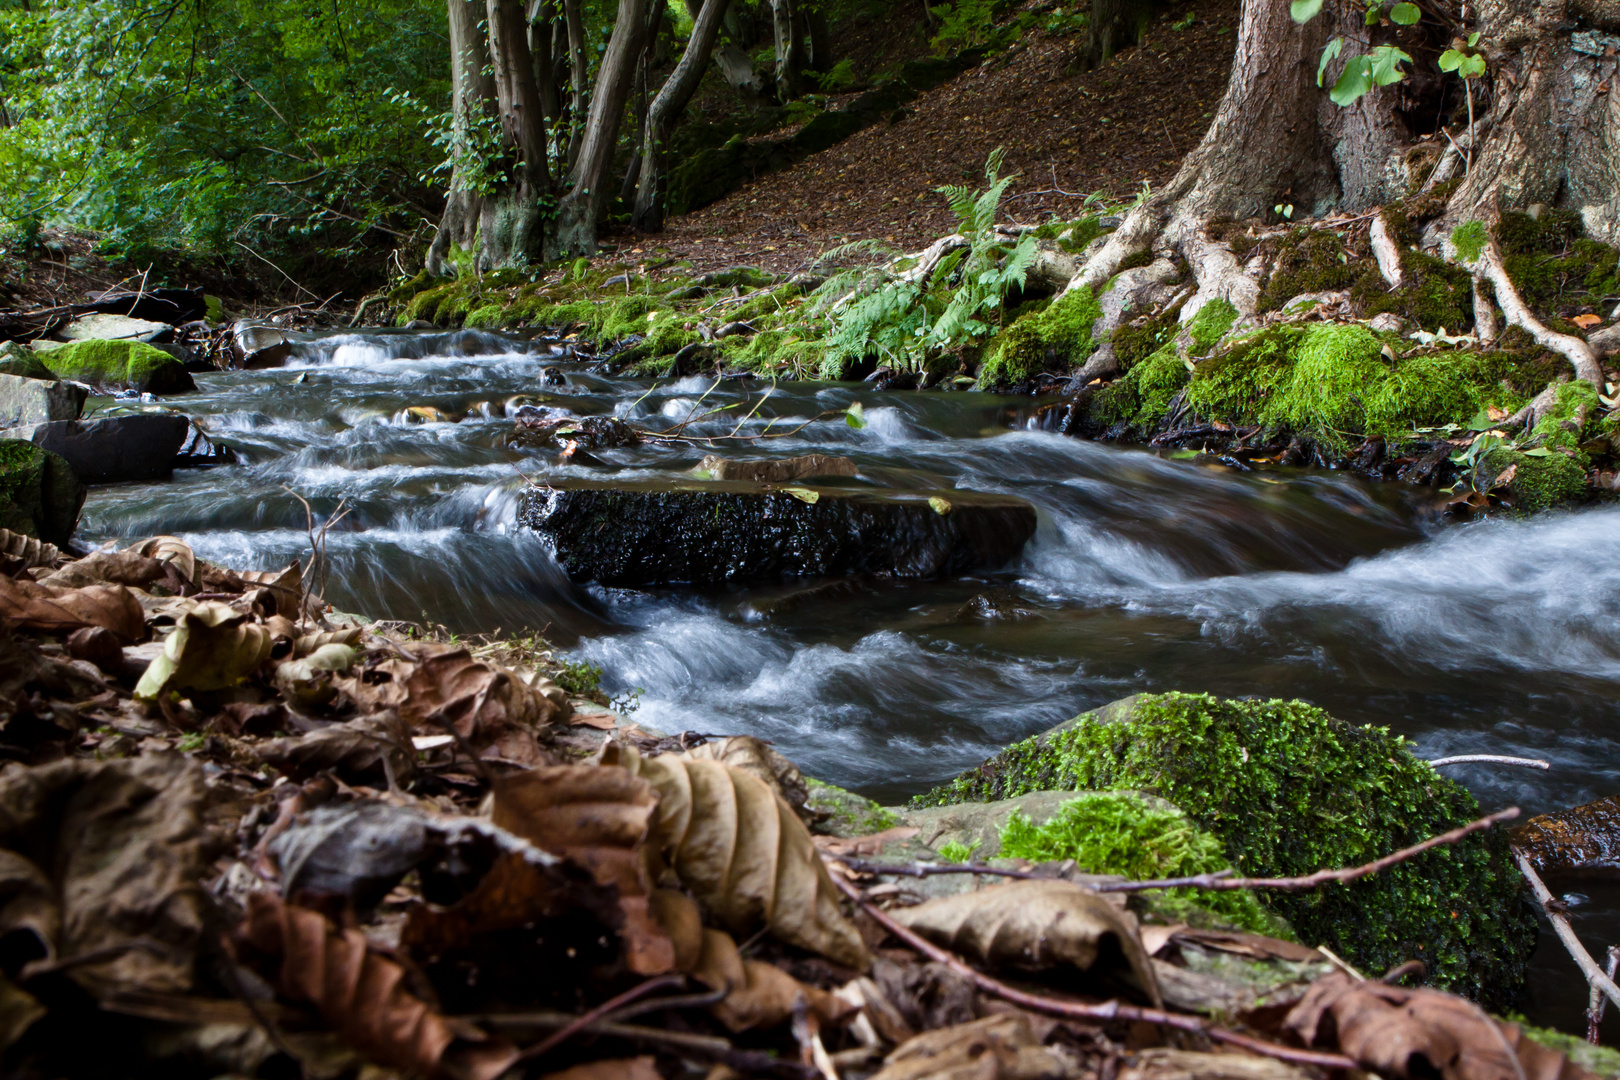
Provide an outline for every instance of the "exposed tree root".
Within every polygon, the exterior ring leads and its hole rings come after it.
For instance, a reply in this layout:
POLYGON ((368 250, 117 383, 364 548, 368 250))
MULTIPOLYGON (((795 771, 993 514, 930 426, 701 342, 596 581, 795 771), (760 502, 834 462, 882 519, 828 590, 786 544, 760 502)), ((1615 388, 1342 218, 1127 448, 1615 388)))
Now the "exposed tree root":
MULTIPOLYGON (((1521 327, 1539 344, 1564 356, 1571 363, 1577 377, 1601 389, 1604 382, 1602 368, 1597 356, 1587 342, 1575 337, 1555 332, 1542 323, 1529 308, 1508 275, 1500 250, 1494 238, 1488 238, 1478 258, 1477 273, 1491 284, 1496 300, 1509 324, 1521 327)), ((1455 247, 1448 240, 1447 245, 1455 255, 1455 247)))
POLYGON ((1373 217, 1369 232, 1369 241, 1372 252, 1380 272, 1385 281, 1392 289, 1400 286, 1403 281, 1403 274, 1398 246, 1386 226, 1381 212, 1373 217))

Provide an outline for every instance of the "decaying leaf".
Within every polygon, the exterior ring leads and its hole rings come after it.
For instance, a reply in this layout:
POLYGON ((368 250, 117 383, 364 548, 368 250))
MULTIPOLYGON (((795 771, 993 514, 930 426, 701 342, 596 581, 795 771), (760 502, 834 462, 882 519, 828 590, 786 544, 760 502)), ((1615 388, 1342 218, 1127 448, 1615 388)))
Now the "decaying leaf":
POLYGON ((0 974, 0 1051, 7 1049, 20 1038, 34 1022, 46 1015, 47 1010, 37 999, 0 974))
POLYGON ((148 755, 109 763, 72 758, 33 768, 11 765, 0 771, 0 914, 0 936, 19 931, 33 934, 41 956, 48 961, 97 960, 69 966, 69 976, 94 994, 136 990, 179 993, 192 987, 195 950, 203 924, 200 886, 203 789, 202 768, 179 755, 148 755))
POLYGON ((199 604, 181 617, 175 629, 165 641, 163 652, 150 664, 134 690, 135 696, 151 699, 168 690, 210 691, 230 688, 259 668, 269 657, 271 637, 266 627, 223 603, 208 601, 199 604))
POLYGON ((1315 981, 1284 1022, 1307 1046, 1334 1049, 1356 1060, 1364 1068, 1398 1080, 1562 1080, 1595 1080, 1595 1076, 1558 1053, 1522 1037, 1517 1025, 1494 1021, 1476 1005, 1454 995, 1426 989, 1408 989, 1372 981, 1357 981, 1340 972, 1315 981))
POLYGON ((352 647, 358 646, 364 630, 357 627, 342 630, 326 631, 296 636, 293 642, 293 656, 298 657, 307 656, 328 645, 342 645, 352 647))
POLYGON ((0 528, 0 555, 12 572, 39 567, 56 567, 63 556, 56 546, 22 533, 0 528))
POLYGON ((696 760, 670 755, 645 759, 629 746, 610 744, 604 748, 604 765, 618 764, 649 781, 660 796, 651 836, 687 887, 718 924, 735 933, 748 934, 763 924, 780 940, 818 953, 863 972, 871 960, 855 926, 842 914, 838 894, 804 824, 761 778, 714 761, 696 760))
POLYGON ((359 930, 336 931, 321 914, 289 905, 264 892, 250 895, 247 917, 234 940, 241 956, 269 978, 283 998, 313 1004, 324 1020, 351 1045, 379 1064, 422 1074, 445 1074, 470 1080, 494 1080, 516 1060, 517 1051, 505 1042, 490 1038, 477 1028, 445 1018, 405 988, 403 968, 371 950, 359 930))
POLYGON ((281 871, 283 896, 300 904, 306 899, 340 898, 358 912, 369 912, 405 874, 428 859, 435 837, 424 815, 409 809, 377 801, 364 800, 346 804, 315 807, 278 835, 267 845, 281 871))
POLYGON ((621 931, 629 967, 642 975, 671 971, 677 966, 674 945, 649 910, 650 876, 644 846, 659 797, 650 783, 624 770, 581 766, 542 767, 495 780, 493 823, 543 849, 564 857, 589 870, 598 883, 616 886, 624 922, 621 931))
POLYGON ((195 581, 197 560, 192 549, 185 541, 171 535, 158 535, 150 538, 134 546, 131 550, 162 563, 172 565, 181 579, 189 583, 195 581))
POLYGON ((887 844, 907 840, 919 834, 921 830, 913 826, 896 826, 877 833, 856 837, 841 837, 818 835, 813 838, 816 846, 824 854, 836 857, 843 856, 878 856, 887 844))
POLYGON ((1134 1063, 1119 1073, 1119 1080, 1309 1080, 1309 1074, 1295 1066, 1270 1058, 1237 1053, 1213 1053, 1168 1049, 1149 1049, 1137 1054, 1134 1063))
POLYGON ((58 588, 80 588, 92 585, 122 585, 137 588, 144 588, 165 578, 167 574, 164 564, 130 549, 122 551, 97 551, 67 564, 39 581, 43 586, 58 588))
POLYGON ((334 700, 338 692, 332 681, 332 674, 346 671, 356 663, 359 653, 348 644, 331 643, 322 645, 299 659, 281 662, 276 669, 276 683, 285 695, 297 704, 308 706, 324 705, 334 700))
MULTIPOLYGON (((306 604, 317 615, 325 606, 314 596, 305 597, 302 566, 295 560, 282 571, 244 572, 231 575, 239 579, 236 588, 225 587, 222 591, 242 592, 245 585, 265 591, 275 610, 265 614, 279 614, 296 620, 303 617, 306 604)), ((205 591, 214 591, 216 587, 209 580, 219 569, 200 563, 199 570, 203 580, 198 583, 205 591)))
POLYGON ((1016 1013, 1002 1013, 964 1024, 919 1034, 900 1046, 885 1059, 884 1068, 870 1080, 1059 1080, 1083 1075, 1078 1063, 1057 1051, 1040 1045, 1026 1016, 1016 1013))
POLYGON ((350 780, 368 774, 385 775, 391 770, 397 783, 407 779, 415 767, 409 727, 392 711, 324 727, 300 736, 271 739, 257 745, 259 758, 295 779, 305 779, 323 770, 332 769, 350 780))
POLYGON ((570 912, 586 912, 600 925, 613 926, 616 914, 609 902, 611 891, 597 886, 586 873, 559 859, 555 865, 543 865, 532 852, 503 852, 470 892, 449 906, 423 904, 412 906, 399 943, 418 957, 435 957, 474 947, 479 936, 526 926, 570 912))
POLYGON ((685 752, 684 756, 696 760, 715 760, 757 776, 764 781, 802 817, 807 817, 808 785, 797 766, 760 739, 752 736, 734 736, 709 742, 685 752))
POLYGON ((1049 972, 1069 970, 1126 977, 1157 1005, 1162 1005, 1159 989, 1133 919, 1098 894, 1066 880, 1021 880, 934 900, 890 912, 897 922, 928 939, 988 965, 1049 972))
POLYGON ((558 1072, 545 1074, 540 1080, 661 1080, 661 1075, 654 1066, 654 1058, 646 1056, 629 1059, 615 1059, 598 1061, 580 1065, 558 1072))
POLYGON ((125 643, 133 643, 145 636, 145 618, 132 592, 120 585, 97 584, 79 588, 63 588, 0 576, 0 615, 19 628, 64 635, 80 628, 98 626, 107 629, 125 643))

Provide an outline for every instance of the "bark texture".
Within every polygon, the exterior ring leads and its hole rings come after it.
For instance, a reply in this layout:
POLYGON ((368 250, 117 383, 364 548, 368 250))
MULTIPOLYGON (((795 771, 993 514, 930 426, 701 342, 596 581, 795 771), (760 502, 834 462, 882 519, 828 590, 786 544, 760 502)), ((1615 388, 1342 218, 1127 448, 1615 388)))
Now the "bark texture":
MULTIPOLYGON (((475 0, 447 0, 448 26, 452 66, 452 122, 455 145, 465 147, 471 130, 486 113, 495 112, 495 92, 493 80, 485 71, 487 52, 480 24, 484 16, 483 5, 475 0)), ((426 268, 435 276, 448 276, 455 272, 450 256, 457 250, 471 250, 476 246, 483 199, 472 186, 465 167, 459 163, 454 168, 441 221, 426 258, 426 268)))
POLYGON ((707 0, 697 13, 693 30, 682 56, 649 107, 642 142, 642 161, 631 224, 642 231, 655 232, 663 229, 668 175, 668 140, 676 122, 698 87, 721 28, 729 0, 707 0))
POLYGON ((536 81, 525 8, 520 0, 488 0, 487 12, 491 67, 506 153, 507 181, 494 193, 484 199, 480 221, 480 269, 521 265, 543 258, 547 202, 550 191, 545 118, 536 81))

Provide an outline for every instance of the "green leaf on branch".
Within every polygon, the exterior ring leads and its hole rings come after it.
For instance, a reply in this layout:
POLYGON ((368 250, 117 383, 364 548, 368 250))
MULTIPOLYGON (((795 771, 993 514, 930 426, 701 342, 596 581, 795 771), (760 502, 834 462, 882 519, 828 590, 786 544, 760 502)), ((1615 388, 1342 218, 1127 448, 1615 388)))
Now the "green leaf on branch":
POLYGON ((1404 2, 1394 4, 1390 16, 1392 21, 1399 25, 1405 26, 1414 25, 1421 20, 1421 11, 1415 4, 1404 2))
POLYGON ((1387 86, 1404 79, 1406 74, 1397 68, 1401 62, 1412 62, 1412 57, 1397 47, 1389 45, 1381 45, 1372 49, 1370 53, 1372 78, 1378 86, 1387 86))
POLYGON ((1306 23, 1320 13, 1323 5, 1323 0, 1291 0, 1290 7, 1290 14, 1296 23, 1306 23))
POLYGON ((1317 75, 1317 87, 1323 87, 1327 68, 1330 62, 1338 57, 1342 51, 1345 39, 1341 37, 1335 37, 1323 48, 1317 75))
POLYGON ((1348 106, 1372 89, 1371 61, 1366 56, 1351 59, 1330 91, 1330 98, 1336 105, 1348 106))
POLYGON ((864 407, 862 403, 856 402, 849 406, 845 414, 845 422, 849 427, 859 429, 867 426, 864 417, 864 407))

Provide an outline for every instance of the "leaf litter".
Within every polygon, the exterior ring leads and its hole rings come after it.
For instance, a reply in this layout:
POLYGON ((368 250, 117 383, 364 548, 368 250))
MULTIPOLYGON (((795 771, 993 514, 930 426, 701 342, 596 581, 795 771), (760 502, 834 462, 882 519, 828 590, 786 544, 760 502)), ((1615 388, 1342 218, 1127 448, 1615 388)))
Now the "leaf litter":
POLYGON ((1176 965, 1198 947, 1333 973, 1314 949, 1252 935, 1141 925, 1121 899, 1066 863, 1018 864, 1019 880, 964 873, 942 894, 857 859, 916 843, 914 830, 896 826, 866 837, 832 836, 796 766, 757 738, 680 737, 568 723, 576 707, 597 716, 603 703, 570 696, 552 676, 564 673, 544 649, 456 642, 435 631, 336 615, 309 587, 302 568, 246 573, 209 564, 172 536, 77 558, 8 533, 0 542, 0 1066, 9 1077, 194 1076, 666 1078, 1079 1078, 1289 1080, 1351 1068, 1402 1078, 1577 1080, 1590 1074, 1452 995, 1330 974, 1282 984, 1263 1006, 1176 965))

